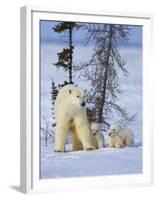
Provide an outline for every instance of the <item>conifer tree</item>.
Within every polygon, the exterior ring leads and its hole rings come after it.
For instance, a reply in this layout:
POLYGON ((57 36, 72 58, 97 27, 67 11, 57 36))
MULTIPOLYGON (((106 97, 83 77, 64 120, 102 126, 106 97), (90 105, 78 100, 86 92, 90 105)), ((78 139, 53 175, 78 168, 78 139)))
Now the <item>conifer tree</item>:
POLYGON ((55 83, 53 79, 52 78, 51 89, 51 96, 52 106, 53 104, 52 110, 54 110, 54 105, 58 92, 57 86, 55 86, 55 83))
POLYGON ((119 45, 120 45, 128 40, 129 27, 124 25, 102 24, 86 24, 84 27, 87 32, 87 42, 93 41, 94 47, 93 53, 89 61, 80 66, 80 70, 83 70, 82 75, 89 81, 91 85, 88 97, 90 103, 96 110, 96 116, 98 123, 103 123, 108 126, 110 120, 114 118, 113 116, 117 114, 121 117, 127 120, 129 119, 126 109, 118 104, 117 100, 118 96, 121 92, 119 81, 119 73, 122 72, 127 77, 128 73, 125 63, 120 54, 119 49, 119 45))
MULTIPOLYGON (((58 92, 58 88, 55 84, 54 80, 52 78, 51 89, 51 95, 52 109, 52 113, 53 119, 55 119, 54 112, 54 107, 56 98, 59 91, 58 92)), ((52 126, 53 127, 57 124, 55 123, 53 123, 52 126)))
POLYGON ((58 60, 56 64, 55 62, 55 66, 60 67, 61 67, 66 71, 68 72, 68 83, 71 84, 73 83, 72 77, 73 59, 73 52, 74 48, 73 43, 73 30, 75 29, 77 29, 81 26, 74 22, 60 22, 59 24, 54 27, 53 28, 53 29, 55 32, 60 33, 67 32, 68 36, 68 47, 64 48, 63 49, 62 51, 58 53, 58 60))

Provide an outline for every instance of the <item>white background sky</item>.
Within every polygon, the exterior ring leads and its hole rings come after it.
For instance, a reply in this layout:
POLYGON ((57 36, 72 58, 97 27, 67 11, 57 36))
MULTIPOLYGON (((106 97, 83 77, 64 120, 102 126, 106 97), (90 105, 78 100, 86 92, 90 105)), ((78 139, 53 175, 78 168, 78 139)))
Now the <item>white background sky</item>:
MULTIPOLYGON (((19 60, 20 46, 20 31, 19 24, 20 20, 19 7, 28 4, 41 5, 46 6, 67 8, 71 9, 76 8, 91 10, 125 11, 126 12, 139 12, 154 13, 155 15, 154 35, 158 36, 158 23, 157 0, 129 0, 131 1, 123 0, 92 0, 86 0, 88 1, 82 0, 77 1, 73 0, 15 0, 17 1, 9 0, 2 0, 0 10, 0 22, 1 26, 0 35, 0 55, 1 60, 0 73, 0 89, 1 93, 0 104, 0 121, 1 126, 0 137, 1 135, 0 144, 0 156, 1 160, 0 169, 0 199, 25 200, 37 199, 39 200, 74 199, 74 195, 76 200, 95 199, 108 199, 113 200, 124 199, 129 200, 138 199, 156 199, 158 188, 158 172, 155 170, 155 185, 152 187, 143 187, 111 189, 106 189, 102 191, 81 192, 76 194, 77 192, 57 194, 47 194, 29 195, 27 196, 17 192, 19 185, 19 172, 20 168, 19 161, 20 133, 19 128, 20 108, 19 110, 20 100, 19 88, 20 72, 19 60)), ((158 65, 156 52, 158 52, 158 38, 156 36, 154 41, 155 55, 155 62, 150 66, 154 65, 155 69, 155 73, 153 73, 153 79, 158 86, 157 73, 158 75, 158 65)), ((155 169, 158 169, 158 147, 157 143, 158 139, 158 134, 155 134, 154 140, 155 146, 155 150, 154 163, 155 169)), ((155 92, 154 101, 155 103, 158 102, 157 86, 153 87, 155 92)), ((154 118, 158 120, 158 106, 155 105, 155 111, 154 118)))

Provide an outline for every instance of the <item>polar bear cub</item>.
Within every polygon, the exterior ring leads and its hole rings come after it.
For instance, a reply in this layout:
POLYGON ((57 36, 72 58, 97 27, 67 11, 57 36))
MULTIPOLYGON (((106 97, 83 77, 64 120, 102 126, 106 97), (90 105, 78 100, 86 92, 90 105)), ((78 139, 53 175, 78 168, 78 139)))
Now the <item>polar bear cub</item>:
POLYGON ((121 137, 115 134, 111 134, 109 137, 109 143, 108 147, 113 148, 120 148, 124 147, 123 140, 122 142, 121 137))
POLYGON ((105 147, 104 138, 103 134, 99 131, 99 124, 97 123, 92 122, 91 126, 92 138, 92 143, 95 147, 95 148, 99 149, 97 148, 101 148, 105 147))
POLYGON ((134 135, 130 130, 126 128, 122 128, 121 125, 117 124, 112 124, 110 127, 109 131, 108 129, 109 141, 109 147, 114 147, 118 148, 126 146, 129 146, 133 144, 134 142, 134 135))
POLYGON ((55 104, 55 117, 56 121, 55 142, 55 151, 58 152, 65 152, 65 148, 67 139, 68 138, 68 134, 71 133, 73 142, 73 149, 74 151, 79 150, 93 150, 96 148, 92 145, 91 138, 91 133, 87 117, 86 106, 86 96, 85 91, 71 84, 68 85, 63 87, 59 92, 56 99, 55 104))

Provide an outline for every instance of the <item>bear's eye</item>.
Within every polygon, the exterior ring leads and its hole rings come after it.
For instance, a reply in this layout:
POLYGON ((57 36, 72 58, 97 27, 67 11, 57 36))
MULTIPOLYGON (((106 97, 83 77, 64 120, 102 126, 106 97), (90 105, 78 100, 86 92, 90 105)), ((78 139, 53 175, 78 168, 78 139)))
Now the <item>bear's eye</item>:
POLYGON ((77 95, 77 98, 79 98, 79 95, 77 95))
POLYGON ((112 130, 115 131, 115 129, 112 130))

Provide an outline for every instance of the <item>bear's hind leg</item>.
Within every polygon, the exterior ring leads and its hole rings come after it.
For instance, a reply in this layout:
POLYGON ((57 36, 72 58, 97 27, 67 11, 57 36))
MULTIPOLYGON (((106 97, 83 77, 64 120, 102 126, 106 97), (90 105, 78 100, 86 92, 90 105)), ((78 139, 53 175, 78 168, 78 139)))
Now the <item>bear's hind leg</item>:
POLYGON ((125 146, 132 146, 134 142, 134 137, 132 136, 128 136, 127 138, 126 136, 125 146))
POLYGON ((82 124, 82 126, 78 127, 77 128, 77 135, 83 146, 83 148, 86 152, 87 151, 95 150, 95 148, 92 143, 92 138, 91 133, 87 125, 82 124))

